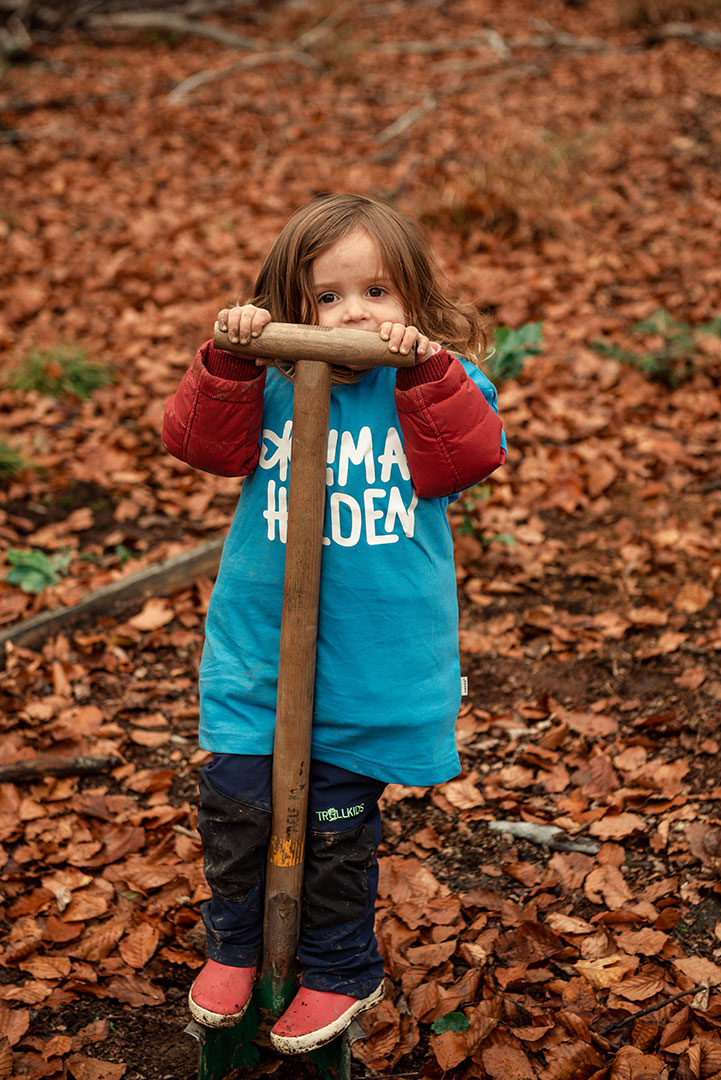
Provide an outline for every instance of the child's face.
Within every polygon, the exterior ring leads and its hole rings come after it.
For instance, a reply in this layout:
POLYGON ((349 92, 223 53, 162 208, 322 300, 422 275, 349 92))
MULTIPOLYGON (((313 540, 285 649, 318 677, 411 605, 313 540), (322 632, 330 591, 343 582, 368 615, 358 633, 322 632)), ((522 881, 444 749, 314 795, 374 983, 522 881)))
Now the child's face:
POLYGON ((350 232, 330 248, 316 258, 312 266, 312 282, 317 308, 319 326, 342 327, 377 332, 382 324, 387 322, 407 324, 403 302, 394 284, 384 270, 377 244, 367 232, 360 228, 350 232))

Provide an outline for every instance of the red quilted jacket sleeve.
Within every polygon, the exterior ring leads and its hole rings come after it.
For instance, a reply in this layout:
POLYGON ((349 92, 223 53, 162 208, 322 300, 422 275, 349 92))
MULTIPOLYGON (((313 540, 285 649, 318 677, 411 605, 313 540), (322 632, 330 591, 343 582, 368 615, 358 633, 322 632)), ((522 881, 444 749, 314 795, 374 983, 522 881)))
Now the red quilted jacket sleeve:
MULTIPOLYGON (((418 495, 425 498, 442 497, 462 490, 485 478, 505 461, 501 421, 483 394, 456 358, 442 351, 417 369, 400 369, 395 394, 395 399, 411 476, 418 495)), ((256 374, 252 363, 215 349, 209 341, 198 350, 193 364, 166 405, 162 436, 163 445, 171 454, 193 467, 222 476, 245 476, 258 465, 266 369, 256 374)))
POLYGON ((479 482, 505 462, 506 452, 502 444, 502 422, 481 390, 469 376, 458 359, 449 356, 450 363, 442 377, 403 388, 403 375, 399 374, 395 397, 410 473, 418 495, 427 498, 448 496, 479 482))
POLYGON ((193 467, 222 476, 245 476, 252 472, 258 463, 266 369, 256 374, 246 361, 239 361, 230 355, 214 350, 211 342, 206 342, 198 351, 192 365, 183 378, 178 389, 166 405, 162 433, 163 446, 174 456, 193 467))

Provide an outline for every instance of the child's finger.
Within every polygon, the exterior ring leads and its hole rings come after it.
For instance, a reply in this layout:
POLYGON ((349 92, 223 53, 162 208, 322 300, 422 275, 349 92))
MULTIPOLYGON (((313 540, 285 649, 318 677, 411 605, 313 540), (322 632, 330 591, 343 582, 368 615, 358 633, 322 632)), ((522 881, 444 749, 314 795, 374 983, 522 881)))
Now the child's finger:
POLYGON ((270 312, 265 309, 257 308, 253 315, 251 326, 251 336, 259 336, 263 329, 271 320, 270 312))
POLYGON ((241 313, 242 309, 238 306, 228 310, 227 319, 227 332, 230 341, 237 342, 238 338, 238 331, 241 313))
POLYGON ((409 353, 418 340, 423 337, 415 326, 410 326, 405 328, 399 344, 398 351, 404 355, 409 353))
POLYGON ((245 344, 250 340, 252 329, 253 318, 258 309, 253 305, 242 305, 230 311, 228 321, 228 329, 229 339, 235 343, 239 342, 245 344))
POLYGON ((426 357, 431 354, 429 348, 430 344, 429 340, 424 334, 419 334, 416 343, 416 352, 419 357, 426 357))
POLYGON ((401 348, 407 328, 401 323, 391 323, 387 340, 389 349, 393 352, 399 352, 401 348))

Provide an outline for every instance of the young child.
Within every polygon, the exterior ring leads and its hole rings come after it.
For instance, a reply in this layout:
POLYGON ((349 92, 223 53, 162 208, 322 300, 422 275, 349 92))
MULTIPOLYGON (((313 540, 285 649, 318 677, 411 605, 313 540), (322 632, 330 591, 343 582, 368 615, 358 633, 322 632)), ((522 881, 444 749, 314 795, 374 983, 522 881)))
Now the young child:
MULTIPOLYGON (((383 966, 373 931, 380 824, 378 801, 386 784, 433 785, 455 776, 461 768, 453 734, 461 693, 453 545, 445 509, 461 490, 485 478, 505 460, 505 443, 493 386, 471 360, 480 359, 486 342, 477 311, 454 302, 441 286, 427 245, 417 227, 388 206, 362 196, 321 196, 295 213, 279 235, 260 272, 250 303, 219 311, 217 322, 233 342, 248 343, 270 320, 365 330, 378 335, 402 355, 417 347, 417 367, 356 372, 334 368, 327 459, 327 480, 305 869, 298 957, 302 978, 296 997, 270 1032, 273 1045, 284 1054, 309 1051, 329 1041, 383 997, 383 966)), ((200 744, 214 755, 201 772, 199 818, 205 873, 213 897, 202 907, 210 957, 190 989, 191 1015, 208 1026, 230 1026, 239 1020, 248 1005, 261 952, 263 893, 271 807, 271 775, 292 428, 293 374, 205 343, 166 408, 162 442, 173 455, 195 467, 220 475, 245 477, 208 610, 200 675, 200 744)))

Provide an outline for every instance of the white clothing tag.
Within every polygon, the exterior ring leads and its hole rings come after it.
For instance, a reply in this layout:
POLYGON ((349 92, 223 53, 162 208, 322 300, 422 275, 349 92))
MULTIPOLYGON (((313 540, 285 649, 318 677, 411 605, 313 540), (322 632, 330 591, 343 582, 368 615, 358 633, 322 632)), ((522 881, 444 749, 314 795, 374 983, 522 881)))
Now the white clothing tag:
POLYGON ((468 695, 468 676, 461 676, 461 696, 464 697, 468 695))

